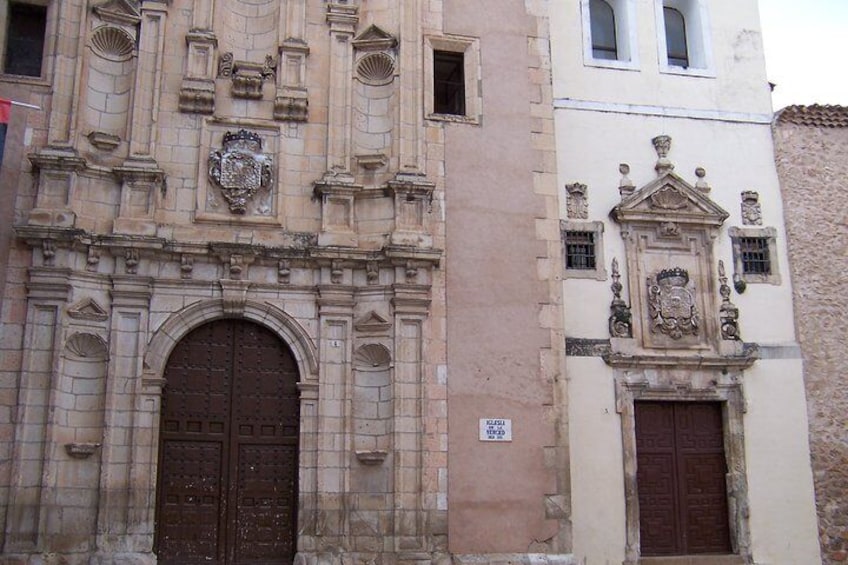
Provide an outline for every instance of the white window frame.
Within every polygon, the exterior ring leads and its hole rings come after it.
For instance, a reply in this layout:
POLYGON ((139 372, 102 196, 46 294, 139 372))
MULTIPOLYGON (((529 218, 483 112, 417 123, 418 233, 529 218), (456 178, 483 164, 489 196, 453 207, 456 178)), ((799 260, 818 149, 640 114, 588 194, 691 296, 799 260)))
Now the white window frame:
POLYGON ((655 18, 657 34, 657 43, 660 72, 664 73, 690 76, 715 77, 712 49, 708 8, 705 0, 655 0, 655 18), (674 8, 684 16, 689 67, 682 67, 669 64, 665 28, 665 20, 663 11, 665 7, 674 8))
POLYGON ((591 27, 590 0, 580 0, 582 21, 584 66, 630 70, 637 70, 639 65, 635 19, 636 9, 635 0, 605 0, 612 8, 615 19, 617 56, 617 60, 599 59, 594 57, 592 46, 591 27))
POLYGON ((482 98, 480 90, 480 84, 482 79, 481 70, 479 38, 455 35, 425 36, 424 63, 424 85, 425 89, 424 104, 425 117, 430 120, 475 124, 479 124, 482 112, 482 98), (434 102, 434 51, 441 51, 459 53, 463 54, 465 89, 465 115, 460 115, 436 113, 434 102))

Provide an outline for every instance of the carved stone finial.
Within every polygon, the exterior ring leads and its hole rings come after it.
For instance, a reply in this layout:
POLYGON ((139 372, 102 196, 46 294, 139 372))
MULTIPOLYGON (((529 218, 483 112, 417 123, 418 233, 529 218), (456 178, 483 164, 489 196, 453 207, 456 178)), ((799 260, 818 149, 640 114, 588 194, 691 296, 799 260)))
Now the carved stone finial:
POLYGON ((630 168, 629 164, 623 163, 619 165, 619 171, 622 177, 619 183, 619 191, 622 198, 633 194, 636 188, 632 180, 629 178, 630 168))
POLYGON ((665 174, 665 173, 674 169, 674 166, 668 158, 668 152, 670 151, 672 138, 667 135, 660 135, 651 139, 658 156, 658 160, 655 166, 655 169, 659 175, 665 174))
POLYGON ((693 290, 688 271, 679 267, 668 269, 663 269, 654 276, 647 279, 648 309, 651 322, 651 333, 663 333, 675 340, 680 339, 685 335, 695 335, 699 332, 700 320, 700 315, 696 306, 693 290))
POLYGON ((710 186, 705 179, 706 174, 706 170, 702 167, 696 167, 695 174, 698 179, 695 184, 695 188, 704 194, 708 194, 711 190, 710 186))
POLYGON ((588 219, 588 214, 587 185, 582 183, 577 182, 565 185, 567 196, 567 214, 569 218, 576 219, 588 219))
POLYGON ((621 292, 623 288, 620 282, 620 276, 619 267, 617 259, 613 258, 611 269, 611 276, 612 280, 611 289, 614 296, 610 306, 609 328, 610 336, 616 338, 632 338, 632 315, 630 309, 621 298, 621 292))
POLYGON ((758 192, 749 190, 741 192, 741 212, 743 225, 762 225, 762 215, 761 206, 759 202, 759 196, 758 192))
POLYGON ((722 299, 722 304, 720 308, 720 315, 721 335, 723 340, 740 340, 738 321, 739 313, 738 308, 730 302, 730 298, 731 290, 727 283, 728 280, 725 271, 724 263, 721 259, 718 264, 720 289, 719 290, 722 299))

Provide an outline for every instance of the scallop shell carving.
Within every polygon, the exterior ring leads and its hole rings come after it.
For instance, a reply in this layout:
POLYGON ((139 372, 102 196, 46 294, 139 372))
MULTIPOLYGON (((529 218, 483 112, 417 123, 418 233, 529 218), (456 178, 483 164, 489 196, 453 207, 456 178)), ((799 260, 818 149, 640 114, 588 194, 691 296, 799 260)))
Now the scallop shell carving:
POLYGON ((387 348, 379 344, 366 344, 357 349, 354 355, 354 364, 359 368, 388 369, 391 362, 391 357, 387 348))
POLYGON ((357 73, 359 77, 364 83, 372 85, 380 85, 389 83, 392 80, 394 71, 394 61, 390 56, 384 53, 374 53, 363 56, 359 61, 357 65, 357 73))
POLYGON ((76 357, 97 360, 107 359, 107 350, 106 345, 102 338, 94 334, 88 333, 75 333, 66 340, 66 350, 72 355, 76 357))
POLYGON ((91 43, 93 51, 106 59, 113 60, 126 60, 133 54, 135 47, 133 38, 125 31, 112 26, 103 26, 96 29, 93 33, 91 39, 91 43))

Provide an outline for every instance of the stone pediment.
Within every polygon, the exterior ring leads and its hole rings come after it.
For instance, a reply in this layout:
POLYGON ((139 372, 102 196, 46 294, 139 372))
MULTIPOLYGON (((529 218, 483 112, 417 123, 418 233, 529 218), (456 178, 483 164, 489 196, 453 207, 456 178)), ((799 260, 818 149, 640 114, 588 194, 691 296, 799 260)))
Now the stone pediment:
POLYGON ((97 321, 105 321, 108 317, 108 313, 94 300, 90 298, 86 298, 81 301, 73 305, 68 308, 68 315, 72 318, 77 319, 97 321))
POLYGON ((391 323, 374 311, 371 311, 355 322, 354 326, 357 331, 367 333, 385 332, 391 327, 391 323))
POLYGON ((700 225, 719 226, 729 217, 729 213, 719 206, 700 190, 687 182, 672 171, 668 171, 633 193, 625 197, 611 212, 612 219, 620 223, 641 222, 654 223, 671 222, 700 225))
POLYGON ((383 51, 396 47, 397 39, 377 26, 372 24, 354 39, 352 41, 355 48, 362 50, 372 50, 383 51))
POLYGON ((104 21, 119 24, 132 26, 137 25, 140 21, 140 11, 138 3, 132 0, 108 0, 108 1, 93 7, 93 11, 104 21))

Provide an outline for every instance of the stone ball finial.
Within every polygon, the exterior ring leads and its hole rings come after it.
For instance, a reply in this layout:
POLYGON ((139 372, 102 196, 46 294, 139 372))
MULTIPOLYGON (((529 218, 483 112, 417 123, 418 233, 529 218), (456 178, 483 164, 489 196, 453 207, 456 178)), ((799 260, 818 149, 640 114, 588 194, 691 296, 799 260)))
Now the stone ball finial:
POLYGON ((619 191, 622 198, 631 195, 635 190, 635 186, 631 179, 629 178, 630 168, 629 164, 625 163, 621 163, 619 166, 619 172, 621 173, 622 177, 619 184, 619 191))
POLYGON ((710 192, 711 188, 705 179, 706 174, 706 170, 702 167, 697 167, 695 170, 695 174, 698 179, 696 182, 695 187, 705 194, 710 192))

